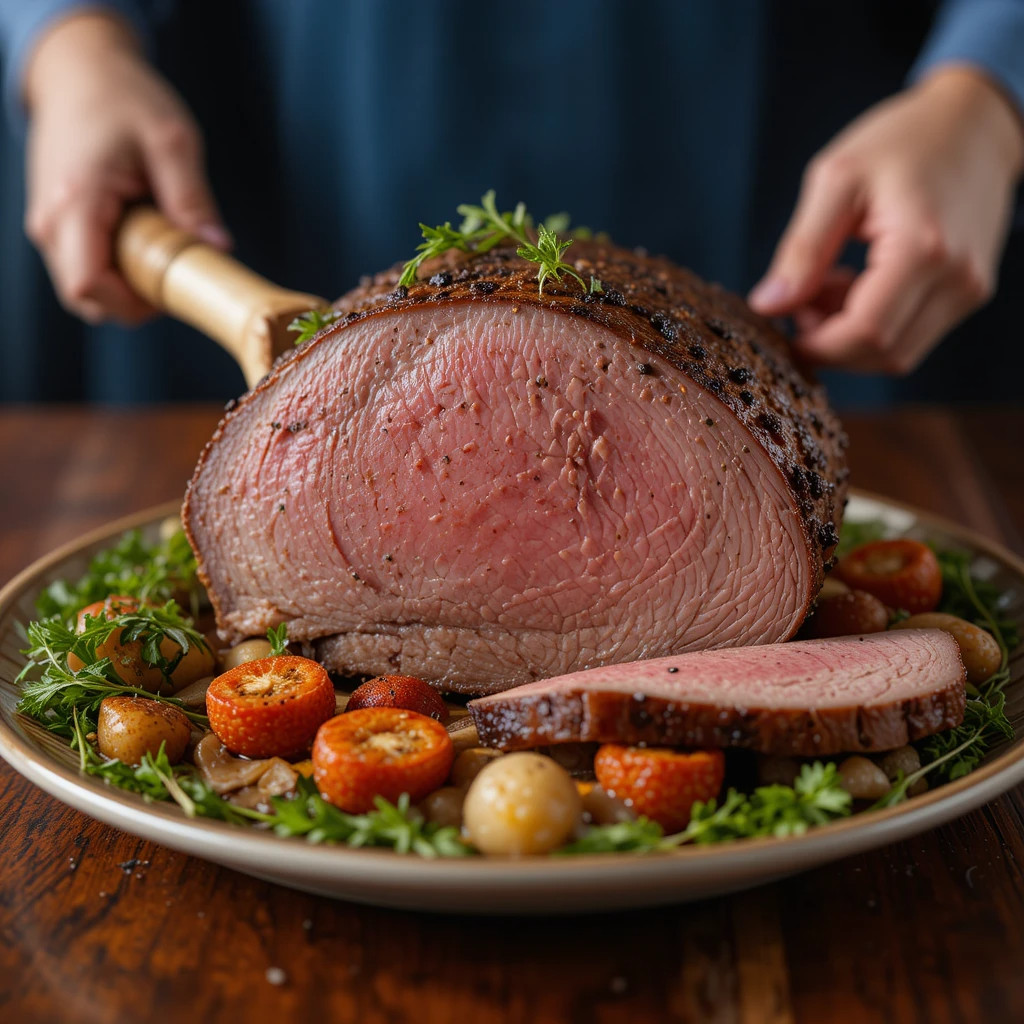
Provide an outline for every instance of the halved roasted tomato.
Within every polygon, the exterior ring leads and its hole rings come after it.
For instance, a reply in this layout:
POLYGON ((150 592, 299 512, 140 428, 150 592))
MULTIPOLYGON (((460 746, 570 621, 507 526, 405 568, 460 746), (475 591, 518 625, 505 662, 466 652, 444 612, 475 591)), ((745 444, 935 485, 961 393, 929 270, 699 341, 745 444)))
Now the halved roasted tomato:
POLYGON ((295 656, 277 656, 244 663, 219 676, 210 684, 206 697, 206 706, 211 728, 230 752, 254 758, 287 757, 300 754, 306 749, 320 726, 335 713, 335 691, 327 672, 315 661, 295 656))
POLYGON ((905 609, 912 614, 934 611, 941 599, 943 586, 941 569, 937 557, 927 545, 910 538, 873 541, 856 548, 840 560, 833 574, 852 588, 868 592, 893 609, 905 609))
POLYGON ((724 781, 725 762, 722 750, 703 750, 689 751, 664 748, 644 748, 605 743, 596 753, 594 769, 598 782, 607 793, 622 801, 636 813, 658 822, 669 833, 681 830, 688 824, 693 804, 716 798, 724 781))
POLYGON ((340 715, 323 724, 317 733, 312 752, 314 779, 323 796, 334 805, 349 813, 361 813, 372 809, 375 795, 394 802, 405 792, 414 803, 444 784, 451 770, 454 754, 452 740, 443 725, 425 715, 399 708, 364 708, 340 715))

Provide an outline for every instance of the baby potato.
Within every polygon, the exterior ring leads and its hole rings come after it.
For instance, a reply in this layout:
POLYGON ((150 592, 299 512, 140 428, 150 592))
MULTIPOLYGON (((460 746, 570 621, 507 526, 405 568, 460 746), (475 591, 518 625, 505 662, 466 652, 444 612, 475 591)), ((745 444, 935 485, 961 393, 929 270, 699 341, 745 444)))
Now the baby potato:
POLYGON ((465 796, 465 790, 452 786, 446 786, 432 792, 420 802, 419 806, 426 819, 443 827, 451 826, 457 828, 461 827, 463 814, 463 804, 465 796))
POLYGON ((119 760, 125 764, 138 765, 146 752, 156 756, 163 742, 168 760, 172 765, 181 760, 191 736, 191 726, 188 718, 179 710, 173 706, 143 697, 115 696, 106 698, 101 702, 98 718, 97 736, 100 753, 106 758, 119 760))
POLYGON ((581 797, 584 814, 591 824, 604 825, 636 820, 637 815, 624 801, 610 794, 596 783, 576 781, 577 789, 581 797))
POLYGON ((249 639, 221 653, 221 660, 224 672, 242 664, 269 657, 272 649, 270 642, 265 639, 249 639))
POLYGON ((474 747, 462 751, 456 757, 451 771, 450 782, 452 786, 462 789, 466 789, 486 766, 496 759, 504 756, 502 751, 496 749, 480 747, 474 747))
POLYGON ((809 636, 813 638, 827 638, 858 634, 864 634, 885 631, 890 614, 880 600, 865 591, 850 590, 845 593, 840 592, 821 599, 806 628, 809 636))
MULTIPOLYGON (((122 682, 149 692, 167 694, 172 693, 213 672, 216 660, 210 650, 191 645, 174 670, 169 686, 159 668, 142 660, 142 641, 121 642, 121 630, 116 628, 105 642, 96 646, 97 657, 108 657, 122 682)), ((109 619, 138 610, 138 601, 133 597, 111 596, 106 599, 87 606, 77 614, 77 632, 83 632, 87 617, 97 618, 103 616, 109 619)), ((160 645, 161 655, 172 661, 182 649, 173 639, 166 636, 160 645)), ((73 672, 82 669, 83 663, 74 654, 68 654, 68 666, 73 672)))
POLYGON ((987 631, 959 617, 944 613, 932 612, 913 615, 895 624, 893 629, 913 629, 936 628, 949 633, 957 642, 966 671, 967 681, 975 685, 983 683, 1000 668, 1002 656, 998 643, 987 631))
POLYGON ((818 598, 819 602, 831 599, 850 592, 850 587, 835 576, 827 575, 824 579, 818 598))
POLYGON ((159 538, 161 542, 166 542, 179 533, 183 531, 183 527, 179 514, 167 517, 161 521, 159 528, 159 538))
POLYGON ((758 755, 758 781, 761 786, 777 785, 792 786, 800 773, 801 767, 797 759, 778 755, 758 755))
POLYGON ((920 756, 914 747, 908 745, 888 752, 875 759, 881 769, 892 782, 899 778, 900 772, 904 776, 908 776, 920 769, 921 765, 920 756))
POLYGON ((845 759, 838 767, 840 784, 855 800, 878 800, 890 790, 890 782, 884 771, 870 759, 859 755, 855 755, 845 759))
POLYGON ((464 828, 470 841, 484 854, 517 856, 546 853, 562 845, 570 838, 582 819, 582 802, 574 782, 566 771, 550 758, 531 752, 519 752, 497 758, 483 768, 473 781, 467 793, 463 809, 464 828))

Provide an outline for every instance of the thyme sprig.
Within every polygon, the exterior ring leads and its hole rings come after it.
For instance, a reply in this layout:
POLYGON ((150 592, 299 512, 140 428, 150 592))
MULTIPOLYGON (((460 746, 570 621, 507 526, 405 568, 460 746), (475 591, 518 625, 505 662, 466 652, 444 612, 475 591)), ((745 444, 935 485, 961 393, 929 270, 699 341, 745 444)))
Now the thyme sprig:
MULTIPOLYGON (((539 292, 543 295, 544 284, 549 280, 560 282, 563 275, 568 275, 575 279, 585 292, 589 287, 572 266, 563 260, 564 253, 573 243, 573 239, 561 240, 557 234, 568 230, 569 219, 567 214, 558 214, 546 220, 534 232, 534 223, 524 204, 519 202, 513 211, 501 212, 497 209, 494 190, 489 190, 482 198, 479 206, 464 204, 458 206, 457 211, 463 218, 459 228, 453 228, 450 221, 433 227, 420 223, 423 240, 417 247, 415 256, 405 263, 398 284, 408 287, 415 283, 419 269, 424 262, 452 250, 483 253, 504 242, 516 242, 518 256, 538 265, 537 279, 539 292)), ((592 277, 589 292, 601 291, 601 283, 592 277)))
POLYGON ((293 319, 288 325, 287 330, 298 333, 294 343, 298 346, 310 340, 324 328, 335 322, 341 315, 340 311, 329 309, 325 310, 311 310, 293 319))

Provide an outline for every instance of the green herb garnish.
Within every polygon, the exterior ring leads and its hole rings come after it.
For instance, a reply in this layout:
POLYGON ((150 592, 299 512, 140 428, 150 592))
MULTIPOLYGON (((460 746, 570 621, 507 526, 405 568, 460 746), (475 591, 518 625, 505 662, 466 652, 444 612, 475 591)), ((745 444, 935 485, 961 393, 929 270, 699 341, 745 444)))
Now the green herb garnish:
MULTIPOLYGON (((518 256, 538 264, 537 278, 540 295, 549 278, 559 282, 564 274, 572 276, 586 292, 588 286, 572 266, 561 259, 574 240, 560 240, 557 233, 569 230, 568 214, 558 214, 550 217, 536 229, 536 238, 532 237, 533 221, 524 204, 520 202, 513 211, 499 212, 496 206, 494 190, 490 190, 482 197, 480 206, 464 204, 456 208, 463 219, 459 228, 453 228, 450 222, 433 227, 420 223, 424 241, 417 248, 417 254, 404 265, 399 285, 407 287, 415 283, 420 266, 426 261, 453 249, 465 252, 486 252, 503 242, 516 242, 518 256)), ((592 277, 590 291, 601 291, 600 282, 592 277)))
MULTIPOLYGON (((1000 687, 1008 681, 1008 654, 1021 642, 1017 624, 1003 614, 1000 605, 1002 594, 991 582, 975 578, 970 571, 972 557, 969 552, 942 548, 932 545, 942 570, 943 582, 943 595, 938 610, 965 619, 990 632, 1003 649, 1003 660, 998 674, 1000 687)), ((992 684, 990 679, 985 685, 992 684)))
POLYGON ((427 858, 468 856, 473 850, 460 839, 458 829, 425 822, 418 810, 410 806, 408 795, 404 793, 395 805, 378 796, 374 799, 376 810, 360 815, 350 815, 335 808, 321 797, 311 779, 300 776, 295 797, 273 797, 272 802, 275 809, 274 830, 279 836, 303 836, 312 843, 344 843, 351 847, 389 847, 402 854, 411 852, 427 858))
POLYGON ((72 712, 73 746, 78 749, 80 756, 80 769, 83 773, 101 778, 110 785, 142 795, 146 800, 159 801, 175 800, 188 818, 202 816, 226 821, 233 824, 245 824, 252 820, 265 822, 272 819, 271 815, 235 805, 216 794, 194 768, 186 765, 171 766, 163 743, 155 756, 147 751, 138 766, 129 765, 115 759, 104 759, 90 743, 84 732, 83 725, 77 714, 72 712))
POLYGON ((99 553, 91 559, 87 572, 74 585, 60 579, 49 585, 36 600, 37 610, 44 619, 58 616, 69 624, 83 607, 112 595, 134 596, 141 602, 163 603, 173 597, 187 594, 194 605, 198 604, 200 588, 197 578, 195 558, 184 531, 177 530, 165 540, 155 545, 145 542, 139 530, 126 532, 116 546, 99 553))
POLYGON ((87 616, 82 631, 78 632, 58 617, 31 622, 27 628, 28 648, 22 652, 29 659, 15 681, 23 687, 17 710, 39 721, 52 731, 67 737, 74 736, 73 722, 77 716, 94 730, 100 702, 107 696, 141 696, 175 705, 194 722, 206 726, 208 718, 186 708, 179 700, 125 684, 108 657, 100 657, 96 651, 120 629, 119 644, 139 643, 141 660, 147 665, 157 668, 167 683, 180 661, 193 646, 208 650, 205 640, 180 614, 174 601, 170 601, 160 609, 144 606, 111 618, 87 616), (164 639, 171 639, 180 649, 173 658, 166 658, 159 647, 164 639), (70 653, 84 664, 76 672, 67 667, 70 653))
POLYGON ((271 650, 269 656, 279 656, 287 654, 288 634, 287 623, 281 623, 277 629, 269 628, 267 632, 267 638, 271 645, 271 650))
POLYGON ((311 310, 304 314, 293 319, 286 329, 290 331, 299 333, 295 341, 296 347, 310 340, 324 328, 335 322, 342 315, 339 311, 329 309, 325 310, 311 310))
POLYGON ((816 762, 811 765, 805 764, 793 786, 774 785, 758 787, 749 798, 731 789, 720 807, 715 800, 694 803, 689 825, 684 831, 665 837, 659 825, 644 818, 631 822, 592 827, 581 839, 559 850, 558 855, 609 852, 660 852, 688 844, 708 844, 761 836, 779 837, 802 834, 810 828, 849 815, 852 808, 851 796, 841 787, 836 764, 816 762))
POLYGON ((854 549, 872 541, 884 539, 887 533, 887 527, 882 520, 850 521, 844 520, 840 530, 840 539, 834 552, 834 557, 840 560, 854 549))

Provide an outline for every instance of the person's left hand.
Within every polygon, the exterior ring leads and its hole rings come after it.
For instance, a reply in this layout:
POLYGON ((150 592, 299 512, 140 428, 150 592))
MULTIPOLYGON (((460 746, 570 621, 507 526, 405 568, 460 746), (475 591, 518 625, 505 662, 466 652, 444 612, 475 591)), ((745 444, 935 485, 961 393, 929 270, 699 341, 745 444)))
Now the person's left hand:
POLYGON ((769 272, 749 296, 754 310, 769 316, 792 316, 797 329, 796 348, 813 362, 858 370, 902 374, 914 369, 949 330, 993 295, 1001 253, 1011 221, 1015 186, 1024 168, 1024 127, 1011 104, 987 78, 965 67, 942 68, 918 85, 864 113, 813 159, 806 171, 797 207, 776 251, 769 272), (866 268, 858 275, 834 262, 850 237, 868 243, 866 268))

